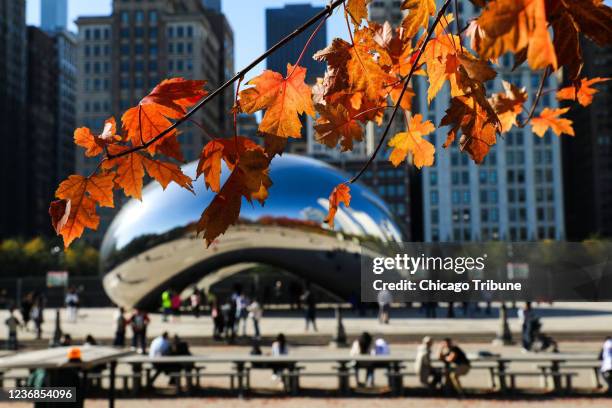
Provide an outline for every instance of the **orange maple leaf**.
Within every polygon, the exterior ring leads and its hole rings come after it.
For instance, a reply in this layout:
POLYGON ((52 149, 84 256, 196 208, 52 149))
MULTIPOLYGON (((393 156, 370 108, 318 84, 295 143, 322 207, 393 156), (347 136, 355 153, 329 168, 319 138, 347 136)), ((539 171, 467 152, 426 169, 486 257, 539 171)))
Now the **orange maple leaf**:
POLYGON ((517 124, 516 119, 518 115, 522 112, 524 103, 527 101, 528 97, 527 93, 524 88, 520 89, 514 85, 506 81, 502 81, 502 85, 505 91, 493 95, 490 99, 491 104, 496 112, 501 123, 501 131, 506 132, 508 131, 517 124))
POLYGON ((354 141, 363 141, 363 130, 361 124, 351 116, 351 114, 344 106, 339 104, 334 106, 318 105, 316 107, 321 116, 319 118, 314 128, 316 132, 316 140, 321 143, 331 148, 335 148, 340 141, 342 147, 342 151, 352 150, 354 141))
POLYGON ((573 122, 568 119, 558 117, 567 112, 570 108, 558 108, 552 109, 548 108, 544 108, 538 117, 532 118, 531 123, 533 132, 540 137, 544 136, 546 131, 551 128, 553 132, 559 136, 564 133, 571 136, 575 136, 572 124, 573 122))
POLYGON ((100 155, 108 144, 121 140, 121 139, 116 133, 116 124, 115 119, 112 117, 105 121, 104 127, 102 133, 99 135, 94 135, 89 128, 83 127, 76 129, 74 133, 74 143, 86 149, 85 154, 88 157, 94 157, 100 155))
POLYGON ((364 18, 366 21, 368 18, 368 4, 373 0, 348 0, 346 7, 347 12, 350 16, 355 25, 359 26, 364 18))
POLYGON ((428 141, 422 137, 434 131, 436 127, 428 120, 424 122, 422 114, 416 114, 410 119, 407 131, 398 133, 389 141, 388 146, 393 148, 389 160, 396 167, 405 160, 408 153, 412 153, 413 161, 416 167, 420 168, 433 165, 434 159, 435 147, 428 141))
POLYGON ((574 85, 563 88, 557 92, 556 97, 559 100, 569 100, 578 101, 581 105, 586 107, 592 103, 594 95, 600 91, 592 87, 594 84, 611 80, 607 78, 596 77, 591 79, 586 78, 582 78, 574 85))
POLYGON ((299 115, 305 113, 314 117, 315 114, 310 87, 305 83, 306 69, 298 66, 287 64, 287 78, 278 73, 267 69, 262 74, 250 80, 247 84, 253 86, 240 92, 240 106, 245 113, 251 114, 264 109, 266 110, 258 129, 261 134, 286 138, 290 137, 301 138, 301 124, 299 115))
POLYGON ((99 223, 99 217, 96 213, 96 202, 101 206, 114 207, 113 193, 115 173, 106 173, 108 174, 95 175, 87 178, 79 175, 72 175, 66 180, 61 183, 54 194, 59 200, 52 203, 49 211, 57 233, 63 237, 65 247, 67 248, 73 240, 81 236, 85 228, 96 229, 99 223))
MULTIPOLYGON (((273 184, 267 175, 270 161, 263 148, 243 137, 243 141, 239 147, 241 151, 237 157, 231 174, 209 205, 204 211, 197 225, 197 232, 203 232, 208 246, 220 235, 224 233, 231 225, 237 222, 240 212, 242 197, 249 201, 256 199, 263 203, 267 195, 267 189, 273 184)), ((207 160, 222 160, 217 156, 208 156, 207 160)), ((202 164, 202 172, 207 167, 202 164)), ((213 185, 217 181, 208 181, 213 185)), ((232 139, 227 141, 234 142, 232 139)))
MULTIPOLYGON (((172 124, 171 120, 177 120, 186 114, 187 108, 193 105, 207 94, 203 87, 207 81, 186 80, 182 78, 171 78, 163 81, 141 100, 139 104, 125 112, 122 118, 123 127, 134 147, 150 141, 172 124)), ((168 139, 176 137, 176 129, 159 141, 148 147, 148 151, 153 154, 159 150, 158 146, 168 139)))
POLYGON ((332 230, 334 227, 334 219, 340 204, 343 202, 346 207, 350 206, 351 197, 350 192, 350 188, 345 182, 336 186, 333 190, 329 197, 329 211, 325 221, 330 227, 332 230))
POLYGON ((435 0, 404 0, 401 6, 402 11, 407 9, 408 13, 402 22, 402 27, 404 28, 406 37, 411 38, 415 36, 421 28, 427 29, 430 17, 435 15, 436 9, 435 0))
POLYGON ((527 49, 527 60, 532 69, 543 69, 550 65, 555 71, 557 67, 557 59, 554 48, 548 29, 548 24, 546 14, 545 0, 497 0, 489 2, 477 21, 478 26, 484 34, 476 44, 478 53, 485 59, 494 59, 508 52, 518 52, 527 49))
POLYGON ((206 187, 215 192, 220 192, 221 164, 222 159, 231 171, 241 154, 248 150, 258 150, 259 146, 251 140, 242 136, 237 136, 236 138, 226 139, 216 139, 209 142, 202 150, 199 162, 197 167, 196 178, 203 174, 206 187))
POLYGON ((444 146, 446 148, 455 140, 458 130, 461 129, 462 135, 459 142, 461 150, 465 150, 478 165, 482 162, 492 146, 496 143, 496 135, 502 127, 497 116, 483 94, 479 93, 472 93, 461 96, 452 98, 450 106, 442 120, 440 126, 452 125, 444 146))

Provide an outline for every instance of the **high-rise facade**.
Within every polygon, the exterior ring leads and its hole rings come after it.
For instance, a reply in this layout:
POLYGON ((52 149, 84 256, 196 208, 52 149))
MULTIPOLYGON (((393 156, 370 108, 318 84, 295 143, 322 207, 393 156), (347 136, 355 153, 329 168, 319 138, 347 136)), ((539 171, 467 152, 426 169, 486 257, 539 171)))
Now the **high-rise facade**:
MULTIPOLYGON (((315 7, 308 4, 298 4, 294 5, 286 5, 282 8, 266 9, 266 49, 270 48, 303 24, 311 17, 323 10, 323 7, 315 7)), ((316 25, 306 30, 266 59, 267 68, 285 75, 288 62, 294 65, 316 27, 316 25)), ((317 77, 323 77, 325 70, 325 64, 314 60, 310 57, 316 52, 326 47, 327 29, 325 22, 306 50, 305 56, 299 64, 307 69, 306 81, 311 84, 315 83, 317 77)))
POLYGON ((0 151, 0 180, 2 180, 2 195, 4 199, 0 200, 0 235, 3 237, 22 234, 27 218, 27 210, 25 206, 27 198, 27 144, 25 138, 25 117, 26 91, 27 35, 25 13, 25 0, 0 0, 0 131, 2 135, 2 147, 0 151))
MULTIPOLYGON (((315 7, 309 4, 296 4, 294 5, 286 5, 282 8, 274 8, 266 9, 266 49, 270 48, 303 24, 311 17, 323 10, 323 7, 315 7)), ((316 24, 306 30, 267 58, 266 63, 268 69, 286 75, 288 63, 295 64, 311 36, 316 28, 316 24)), ((315 36, 306 50, 304 56, 300 62, 300 66, 306 68, 306 82, 313 85, 318 77, 323 77, 325 70, 325 64, 314 60, 311 55, 326 47, 327 35, 327 23, 324 21, 323 25, 315 36)), ((301 119, 302 125, 301 139, 289 138, 286 151, 297 154, 309 154, 309 139, 312 135, 313 119, 304 114, 301 119)))
MULTIPOLYGON (((573 120, 576 137, 563 139, 563 149, 566 214, 567 240, 577 241, 596 236, 608 238, 612 237, 612 98, 610 82, 604 82, 593 86, 601 92, 595 96, 591 105, 584 108, 573 102, 567 103, 572 107, 567 116, 573 120)), ((582 76, 589 78, 601 77, 608 78, 612 76, 612 47, 600 48, 590 41, 582 41, 584 60, 582 76)))
POLYGON ((222 4, 221 0, 202 0, 202 3, 206 9, 213 11, 217 13, 221 13, 222 11, 222 4))
MULTIPOLYGON (((209 91, 219 86, 230 73, 221 68, 219 64, 226 64, 227 71, 233 71, 233 36, 230 29, 222 32, 226 42, 221 45, 220 38, 210 15, 199 0, 148 1, 126 0, 114 0, 111 16, 81 17, 77 20, 79 45, 78 60, 77 125, 91 127, 94 132, 102 130, 104 121, 110 116, 120 117, 123 112, 135 105, 156 85, 165 78, 176 77, 208 80, 206 87, 209 91), (225 58, 231 53, 232 59, 225 58)), ((186 162, 198 158, 206 139, 200 127, 204 128, 211 135, 223 134, 224 121, 231 96, 227 95, 225 107, 214 101, 192 117, 198 124, 187 123, 182 126, 179 137, 186 162)), ((100 241, 113 214, 114 210, 102 209, 100 228, 87 237, 94 241, 100 241)), ((77 155, 77 171, 82 174, 88 174, 97 164, 97 160, 86 159, 80 150, 77 155)))
POLYGON ((40 234, 48 235, 52 232, 48 212, 49 203, 52 201, 57 181, 55 177, 57 153, 56 132, 53 131, 57 128, 58 65, 54 39, 43 31, 36 27, 28 27, 27 66, 27 102, 26 113, 27 172, 28 190, 27 198, 24 204, 27 209, 28 218, 26 224, 22 226, 27 235, 40 234))
POLYGON ((45 31, 62 31, 67 29, 68 11, 68 0, 40 0, 41 20, 41 29, 45 31))
MULTIPOLYGON (((436 147, 435 164, 422 170, 424 237, 426 241, 476 241, 499 240, 520 241, 565 238, 562 171, 561 166, 561 140, 549 132, 542 138, 535 136, 528 127, 514 128, 498 138, 482 165, 476 165, 466 153, 461 153, 455 143, 447 150, 443 146, 448 128, 439 129, 429 137, 436 147)), ((536 93, 541 76, 532 72, 524 65, 512 71, 513 62, 509 55, 500 58, 501 72, 495 80, 487 83, 487 91, 501 91, 501 80, 505 80, 519 87, 525 87, 530 96, 529 105, 536 93)), ((426 97, 426 78, 420 77, 415 80, 416 96, 414 103, 415 110, 434 123, 439 124, 448 106, 446 101, 450 99, 448 87, 443 88, 435 99, 428 105, 426 97)), ((476 13, 473 3, 461 0, 459 14, 464 22, 476 13)), ((543 106, 556 107, 554 93, 547 93, 542 97, 539 108, 543 106)), ((558 78, 550 75, 544 88, 553 90, 558 87, 558 78)))

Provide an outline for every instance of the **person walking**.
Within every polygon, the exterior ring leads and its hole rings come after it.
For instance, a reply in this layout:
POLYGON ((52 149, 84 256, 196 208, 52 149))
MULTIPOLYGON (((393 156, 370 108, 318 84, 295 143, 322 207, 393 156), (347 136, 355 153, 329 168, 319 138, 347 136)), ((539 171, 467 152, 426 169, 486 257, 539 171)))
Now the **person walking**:
POLYGON ((9 310, 9 317, 5 320, 5 324, 7 327, 8 334, 7 339, 7 350, 17 350, 18 348, 17 331, 18 327, 22 325, 21 321, 15 316, 15 310, 12 306, 9 310))
POLYGON ((66 295, 65 300, 65 304, 67 309, 68 317, 68 321, 75 324, 77 320, 78 308, 80 301, 78 294, 75 288, 71 287, 66 295))
POLYGON ((115 337, 114 335, 113 346, 116 347, 125 347, 125 336, 126 330, 127 320, 125 316, 125 312, 123 307, 119 307, 115 312, 114 317, 115 337))
POLYGON ((522 343, 523 351, 526 352, 530 351, 533 343, 533 326, 534 314, 530 302, 526 302, 524 308, 518 310, 517 313, 519 318, 521 322, 522 336, 522 343))
POLYGON ((239 332, 242 326, 242 336, 246 338, 246 331, 248 315, 248 311, 247 309, 248 305, 248 301, 245 295, 241 292, 236 292, 233 296, 233 300, 235 303, 235 310, 236 316, 234 324, 235 324, 235 332, 239 332))
POLYGON ((201 291, 196 287, 194 287, 193 290, 192 294, 190 296, 190 302, 191 310, 194 316, 194 317, 199 318, 201 306, 202 306, 202 298, 201 291))
POLYGON ((377 299, 379 307, 379 313, 378 317, 379 323, 388 324, 390 319, 390 309, 392 301, 392 297, 391 292, 385 289, 378 292, 377 299))
POLYGON ((142 354, 146 354, 146 333, 148 325, 150 321, 147 313, 142 310, 136 309, 132 316, 130 317, 129 322, 133 334, 132 341, 132 348, 138 351, 142 354))
POLYGON ((470 370, 471 365, 469 360, 463 350, 452 342, 451 338, 445 338, 441 346, 439 358, 442 361, 448 366, 447 371, 447 375, 453 388, 457 394, 462 395, 464 394, 459 377, 462 376, 467 375, 470 370))
POLYGON ((172 310, 172 306, 171 295, 170 291, 167 289, 162 292, 161 297, 162 316, 162 320, 163 322, 167 322, 172 310))
POLYGON ((224 321, 225 337, 227 342, 234 342, 236 335, 235 325, 236 315, 236 302, 229 298, 221 307, 222 312, 224 321))
POLYGON ((42 326, 44 319, 44 298, 42 294, 37 294, 39 295, 35 296, 34 303, 31 312, 31 318, 34 324, 35 328, 36 335, 36 339, 42 339, 42 326))
POLYGON ((612 395, 612 337, 608 336, 605 340, 600 354, 600 360, 602 361, 600 371, 607 385, 607 393, 612 395))
POLYGON ((422 339, 422 343, 418 346, 415 360, 414 369, 422 385, 423 385, 431 389, 435 389, 441 381, 441 374, 440 370, 433 367, 431 359, 431 351, 433 342, 430 336, 426 336, 422 339))
POLYGON ((173 317, 172 318, 174 323, 180 319, 182 301, 181 300, 180 294, 177 292, 173 291, 171 297, 171 303, 172 313, 173 317))
POLYGON ((31 311, 33 307, 34 303, 34 295, 31 291, 22 298, 20 306, 20 311, 22 318, 21 320, 24 328, 27 331, 29 331, 28 324, 31 318, 31 311))
POLYGON ((249 318, 252 320, 254 329, 254 338, 259 340, 260 336, 260 321, 263 314, 263 309, 255 297, 247 308, 249 314, 249 318))
POLYGON ((310 323, 312 324, 313 330, 317 333, 316 318, 317 307, 316 304, 316 299, 311 287, 310 283, 308 283, 302 296, 301 295, 301 299, 305 307, 305 331, 308 331, 310 323))
POLYGON ((216 297, 212 299, 210 309, 211 307, 211 317, 213 321, 213 338, 216 340, 221 340, 224 332, 224 316, 220 306, 217 298, 216 297))

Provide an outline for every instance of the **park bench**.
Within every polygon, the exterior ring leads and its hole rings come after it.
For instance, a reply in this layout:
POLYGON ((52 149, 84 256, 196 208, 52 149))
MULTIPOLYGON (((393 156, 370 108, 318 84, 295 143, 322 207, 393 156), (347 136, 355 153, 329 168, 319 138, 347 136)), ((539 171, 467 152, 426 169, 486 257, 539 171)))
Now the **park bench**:
MULTIPOLYGON (((206 371, 204 367, 195 367, 191 370, 185 370, 169 373, 168 376, 174 380, 174 386, 176 387, 177 395, 183 393, 182 383, 182 379, 184 379, 187 387, 187 394, 189 395, 193 393, 194 389, 201 389, 200 378, 222 377, 228 377, 230 381, 230 390, 233 391, 236 389, 236 380, 239 374, 235 371, 206 371)), ((247 389, 249 384, 247 379, 247 389)))
POLYGON ((546 370, 540 370, 540 372, 530 371, 495 371, 500 381, 502 392, 516 391, 516 377, 537 377, 541 379, 544 387, 548 390, 548 379, 552 378, 555 384, 554 389, 557 393, 563 390, 567 393, 571 392, 573 387, 572 380, 579 373, 571 372, 562 372, 546 370), (563 379, 565 383, 563 385, 563 379))
POLYGON ((332 367, 336 371, 303 371, 305 367, 297 366, 291 370, 287 370, 282 373, 283 384, 286 392, 292 395, 298 395, 300 387, 300 377, 336 377, 338 380, 338 392, 342 395, 348 395, 350 391, 350 381, 351 371, 345 366, 332 367))
MULTIPOLYGON (((576 371, 577 370, 587 370, 591 372, 592 379, 594 384, 597 389, 603 388, 600 377, 600 363, 594 363, 590 364, 586 363, 582 363, 562 362, 556 367, 556 371, 564 373, 568 370, 576 371)), ((551 365, 538 365, 538 369, 545 375, 548 373, 553 371, 551 365)))
POLYGON ((4 383, 6 381, 12 381, 14 387, 16 388, 23 387, 27 384, 28 376, 20 375, 0 375, 0 388, 3 388, 5 386, 4 383))

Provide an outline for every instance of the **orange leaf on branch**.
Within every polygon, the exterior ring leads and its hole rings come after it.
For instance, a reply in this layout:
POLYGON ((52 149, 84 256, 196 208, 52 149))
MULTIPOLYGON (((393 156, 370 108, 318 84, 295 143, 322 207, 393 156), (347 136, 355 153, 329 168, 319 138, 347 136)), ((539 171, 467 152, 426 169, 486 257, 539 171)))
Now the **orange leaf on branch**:
POLYGON ((113 192, 115 173, 108 173, 101 175, 95 175, 87 178, 79 175, 72 175, 66 180, 61 183, 54 194, 59 200, 52 202, 49 210, 56 232, 63 237, 65 247, 67 248, 73 240, 81 236, 85 228, 96 229, 99 223, 99 217, 96 213, 96 204, 107 207, 114 207, 113 192))
POLYGON ((592 103, 594 95, 600 91, 592 87, 592 85, 610 80, 610 78, 605 78, 597 77, 592 79, 582 78, 574 85, 563 88, 557 92, 556 97, 559 100, 567 100, 578 101, 582 106, 586 107, 592 103))
MULTIPOLYGON (((186 80, 182 78, 171 78, 163 81, 152 90, 150 94, 143 98, 138 105, 126 111, 122 117, 123 128, 127 132, 127 136, 134 147, 150 142, 160 133, 172 125, 171 120, 178 120, 186 114, 188 108, 196 103, 208 93, 203 88, 207 81, 186 80)), ((165 137, 148 147, 149 153, 154 154, 165 147, 165 154, 178 160, 183 161, 182 155, 168 139, 175 139, 177 134, 175 129, 165 137)))
POLYGON ((262 74, 250 80, 247 84, 253 86, 240 92, 239 97, 240 106, 245 113, 251 114, 261 110, 266 110, 258 129, 261 134, 287 138, 301 138, 301 125, 299 115, 305 113, 314 117, 315 114, 310 87, 305 83, 306 69, 298 66, 287 64, 287 78, 278 73, 267 69, 262 74))
POLYGON ((102 133, 99 135, 94 135, 89 128, 83 127, 76 129, 74 133, 74 140, 75 144, 86 149, 85 154, 88 157, 94 157, 99 155, 104 152, 104 148, 111 143, 121 140, 120 136, 116 135, 116 124, 115 119, 111 117, 105 121, 104 127, 102 133))
POLYGON ((408 13, 401 23, 405 31, 404 35, 408 38, 411 38, 415 36, 421 28, 426 29, 429 24, 429 18, 435 15, 436 11, 436 7, 435 0, 404 0, 401 6, 402 11, 407 9, 408 13))
POLYGON ((316 132, 316 140, 321 143, 331 148, 337 147, 339 141, 342 147, 342 151, 352 150, 354 141, 363 141, 363 130, 361 125, 342 104, 333 106, 319 105, 315 106, 320 114, 320 116, 314 128, 316 132))
POLYGON ((351 197, 350 192, 350 188, 347 184, 343 183, 336 186, 333 190, 329 197, 329 211, 327 216, 324 221, 333 229, 334 225, 334 219, 337 212, 340 204, 343 203, 346 207, 350 206, 351 197))
POLYGON ((501 123, 501 132, 508 132, 512 127, 517 125, 516 117, 523 111, 523 106, 526 102, 528 98, 525 88, 520 89, 514 85, 506 81, 502 81, 502 85, 505 91, 493 95, 490 99, 490 101, 501 123))
POLYGON ((489 59, 494 59, 508 52, 517 53, 525 49, 527 50, 527 61, 532 69, 542 69, 552 65, 553 70, 557 70, 557 59, 552 41, 549 33, 545 6, 546 0, 495 0, 487 3, 486 7, 477 20, 478 32, 483 34, 476 40, 477 51, 482 58, 489 59))
POLYGON ((571 136, 575 136, 571 120, 559 117, 561 115, 567 112, 570 108, 558 108, 552 109, 548 108, 544 108, 538 117, 531 118, 531 123, 533 132, 540 137, 543 137, 549 128, 557 135, 566 134, 571 136))
POLYGON ((373 0, 348 0, 346 4, 346 10, 350 16, 353 22, 356 26, 360 25, 362 20, 368 20, 368 5, 373 0))
POLYGON ((423 117, 420 113, 412 117, 409 122, 407 131, 398 133, 389 141, 388 146, 393 148, 389 160, 396 167, 404 161, 408 153, 411 153, 415 167, 420 168, 433 165, 434 159, 435 147, 428 141, 422 137, 434 131, 436 127, 428 120, 423 123, 423 117))
MULTIPOLYGON (((242 197, 250 202, 255 199, 263 203, 267 197, 267 190, 273 184, 268 176, 270 159, 265 153, 264 149, 246 138, 242 137, 238 139, 240 155, 232 154, 230 146, 236 141, 228 139, 224 147, 228 147, 226 154, 218 155, 203 155, 201 159, 201 170, 206 174, 205 169, 218 166, 212 162, 219 161, 219 170, 221 159, 234 157, 236 161, 228 163, 233 165, 232 172, 210 204, 204 211, 197 225, 197 232, 203 232, 208 246, 220 235, 224 233, 231 225, 237 222, 240 212, 242 197), (207 165, 202 164, 202 160, 208 161, 207 165)), ((211 176, 207 183, 213 186, 216 182, 213 178, 217 176, 210 172, 211 176)))
POLYGON ((483 93, 475 92, 461 96, 452 98, 450 106, 442 120, 440 126, 451 125, 451 129, 448 134, 444 147, 448 147, 456 138, 458 131, 461 130, 462 134, 459 144, 461 149, 467 152, 478 165, 482 162, 492 146, 496 143, 496 135, 501 129, 501 125, 498 118, 493 109, 485 98, 483 93))

